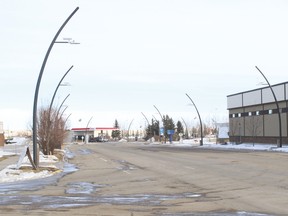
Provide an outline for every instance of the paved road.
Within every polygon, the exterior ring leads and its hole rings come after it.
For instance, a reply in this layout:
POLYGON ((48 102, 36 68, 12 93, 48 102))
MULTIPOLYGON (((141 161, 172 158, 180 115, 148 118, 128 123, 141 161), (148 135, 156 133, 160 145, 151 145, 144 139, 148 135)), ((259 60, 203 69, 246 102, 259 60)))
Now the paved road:
POLYGON ((33 191, 23 191, 16 194, 1 196, 2 204, 0 205, 1 215, 15 215, 19 214, 38 215, 126 215, 130 216, 157 215, 240 215, 242 211, 247 213, 243 215, 255 215, 251 213, 274 215, 288 215, 288 171, 287 167, 288 161, 288 153, 241 151, 211 150, 196 148, 181 148, 162 146, 152 146, 139 143, 96 143, 98 144, 78 145, 74 144, 66 146, 74 157, 68 161, 76 165, 80 170, 68 175, 43 188, 33 191))

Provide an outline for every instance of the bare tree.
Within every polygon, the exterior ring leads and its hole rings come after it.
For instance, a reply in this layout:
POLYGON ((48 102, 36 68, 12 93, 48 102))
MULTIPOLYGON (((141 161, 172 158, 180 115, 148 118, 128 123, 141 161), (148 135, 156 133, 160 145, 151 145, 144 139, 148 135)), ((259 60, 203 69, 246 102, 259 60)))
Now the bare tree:
POLYGON ((233 137, 232 141, 233 140, 235 142, 236 142, 235 139, 235 137, 237 133, 238 125, 236 121, 231 120, 229 123, 229 137, 233 137))
POLYGON ((248 130, 252 137, 253 145, 254 147, 255 141, 255 137, 261 133, 261 126, 262 124, 261 119, 255 116, 251 116, 250 119, 249 123, 247 127, 248 130))
POLYGON ((37 125, 38 128, 37 133, 37 137, 39 146, 43 153, 43 154, 47 155, 54 154, 54 149, 57 148, 61 148, 61 146, 65 138, 66 132, 66 122, 62 114, 60 116, 59 111, 61 109, 51 109, 43 107, 39 111, 39 117, 37 125))

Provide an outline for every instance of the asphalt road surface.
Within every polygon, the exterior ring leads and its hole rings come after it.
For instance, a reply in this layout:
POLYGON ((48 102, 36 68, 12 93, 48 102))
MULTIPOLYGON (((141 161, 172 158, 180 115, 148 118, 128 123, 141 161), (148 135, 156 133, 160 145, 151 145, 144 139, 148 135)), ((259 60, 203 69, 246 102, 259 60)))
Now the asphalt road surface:
POLYGON ((79 170, 66 175, 60 178, 53 178, 48 181, 44 180, 38 180, 22 186, 22 190, 11 193, 0 194, 0 215, 100 215, 104 216, 113 215, 141 216, 148 215, 178 216, 195 215, 209 215, 214 216, 229 215, 288 215, 288 153, 256 151, 217 150, 207 149, 196 147, 172 147, 160 145, 147 145, 140 142, 136 143, 118 143, 100 143, 80 145, 76 144, 71 144, 64 147, 69 153, 68 163, 76 165, 79 170), (41 187, 32 188, 41 182, 41 187))

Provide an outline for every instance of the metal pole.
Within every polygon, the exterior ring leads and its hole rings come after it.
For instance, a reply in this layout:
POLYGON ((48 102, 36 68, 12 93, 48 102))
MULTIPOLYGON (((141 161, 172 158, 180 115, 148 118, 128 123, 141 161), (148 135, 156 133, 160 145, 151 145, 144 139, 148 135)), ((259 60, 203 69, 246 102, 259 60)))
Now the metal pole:
POLYGON ((146 120, 148 124, 149 127, 150 124, 147 118, 142 111, 141 113, 144 117, 146 120))
POLYGON ((201 132, 200 130, 201 135, 201 139, 200 146, 204 145, 203 144, 203 134, 202 121, 198 110, 195 104, 188 94, 186 92, 187 97, 189 98, 196 110, 200 121, 200 128, 201 132))
POLYGON ((184 133, 186 136, 186 130, 187 132, 187 138, 189 138, 188 129, 187 125, 183 118, 181 116, 181 118, 185 125, 186 129, 185 133, 184 133))
POLYGON ((56 115, 56 119, 58 117, 60 110, 64 103, 70 95, 69 93, 62 102, 58 109, 56 115))
MULTIPOLYGON (((149 128, 148 132, 150 135, 150 131, 151 129, 150 124, 147 118, 142 111, 141 113, 144 117, 146 120, 148 124, 148 130, 149 128)), ((150 138, 150 143, 152 141, 150 136, 149 140, 150 138)), ((149 136, 148 135, 148 137, 149 137, 149 136)))
POLYGON ((37 169, 39 165, 38 149, 37 146, 37 106, 39 90, 42 77, 45 67, 47 61, 50 53, 55 42, 62 30, 68 22, 77 11, 79 8, 78 6, 65 21, 60 28, 54 37, 47 51, 41 67, 40 73, 39 73, 37 82, 34 96, 33 113, 33 124, 32 128, 33 132, 32 136, 33 140, 33 160, 36 167, 37 169))
MULTIPOLYGON (((48 131, 46 135, 47 135, 47 152, 49 156, 50 152, 49 154, 50 146, 50 136, 51 132, 50 132, 52 121, 50 117, 52 116, 50 116, 51 114, 51 109, 49 109, 48 113, 49 111, 48 119, 49 117, 48 121, 49 123, 47 127, 48 127, 48 131)), ((55 116, 55 120, 52 122, 55 122, 58 118, 59 113, 62 106, 66 100, 70 95, 71 94, 68 94, 59 107, 57 111, 55 116)))
POLYGON ((129 131, 133 121, 135 120, 133 119, 132 119, 129 125, 128 129, 127 142, 129 142, 129 131))
POLYGON ((273 95, 276 105, 278 114, 279 122, 279 147, 282 147, 282 129, 281 116, 280 111, 279 104, 274 91, 270 84, 268 80, 262 72, 257 66, 255 66, 258 71, 259 71, 266 81, 273 95))
MULTIPOLYGON (((158 112, 162 120, 164 131, 164 142, 166 143, 165 129, 165 125, 163 117, 158 108, 154 105, 153 105, 158 112)), ((160 135, 160 129, 159 131, 159 137, 160 135)))
MULTIPOLYGON (((51 119, 51 111, 54 100, 57 92, 63 80, 73 67, 73 64, 68 70, 62 77, 57 86, 52 97, 49 108, 48 113, 48 124, 46 128, 46 133, 45 133, 48 138, 47 139, 47 152, 49 155, 50 141, 50 136, 51 122, 52 124, 51 119)), ((56 118, 58 115, 57 113, 56 118)))
POLYGON ((87 142, 86 138, 87 136, 88 127, 93 117, 93 115, 89 120, 86 126, 86 131, 85 136, 84 140, 85 138, 85 143, 86 145, 89 141, 89 138, 87 142))
POLYGON ((52 108, 53 103, 57 92, 59 87, 60 87, 61 84, 63 80, 73 67, 73 64, 63 76, 59 82, 54 92, 51 102, 50 101, 49 111, 49 113, 52 108))

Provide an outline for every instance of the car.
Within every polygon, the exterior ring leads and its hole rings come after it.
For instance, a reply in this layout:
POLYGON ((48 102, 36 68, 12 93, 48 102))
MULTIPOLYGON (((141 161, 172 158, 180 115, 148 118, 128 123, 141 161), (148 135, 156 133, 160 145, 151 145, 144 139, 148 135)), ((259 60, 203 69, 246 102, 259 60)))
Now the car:
POLYGON ((97 137, 91 137, 89 140, 89 142, 108 142, 108 140, 109 139, 105 138, 99 136, 97 137))

